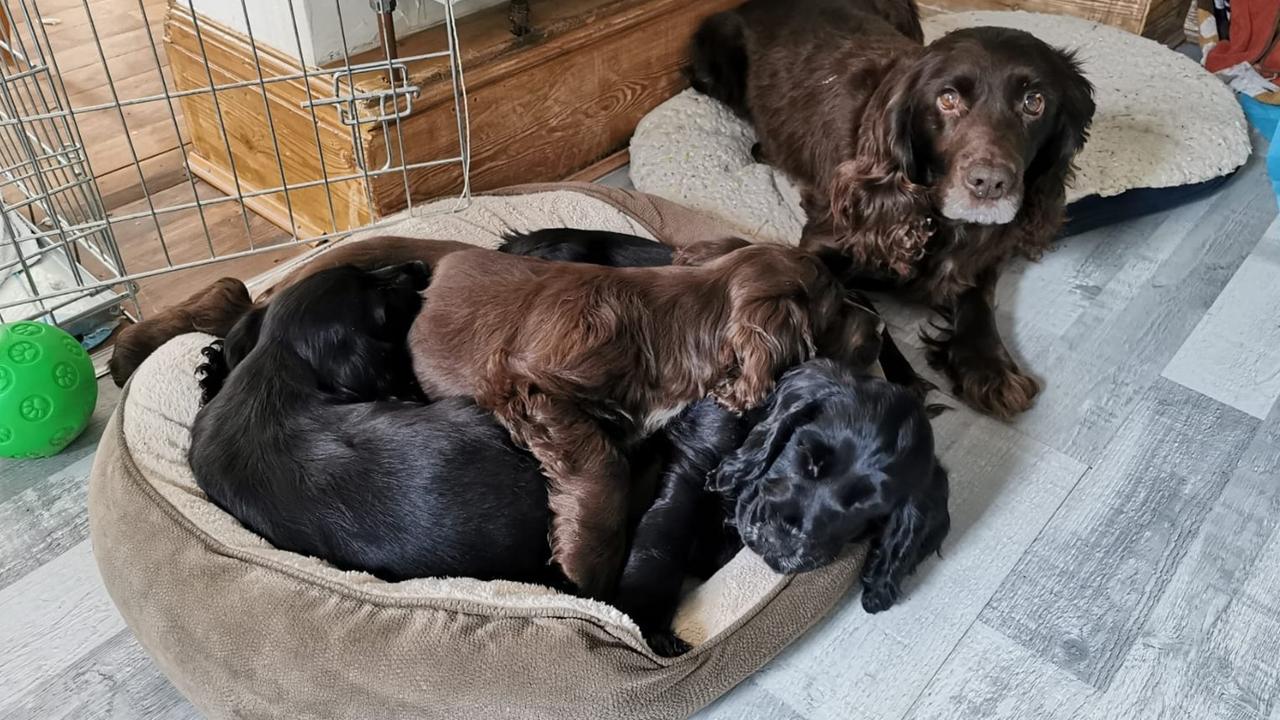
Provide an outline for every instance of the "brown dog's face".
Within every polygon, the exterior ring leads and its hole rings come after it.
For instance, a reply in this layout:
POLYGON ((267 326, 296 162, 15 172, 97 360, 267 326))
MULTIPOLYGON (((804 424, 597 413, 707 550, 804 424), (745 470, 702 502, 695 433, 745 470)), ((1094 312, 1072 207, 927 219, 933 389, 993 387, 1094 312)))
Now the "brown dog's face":
POLYGON ((946 219, 996 226, 1012 222, 1023 205, 1028 177, 1037 163, 1046 165, 1077 149, 1050 147, 1057 143, 1082 137, 1093 110, 1089 87, 1068 55, 1023 32, 993 28, 978 28, 954 32, 932 43, 919 61, 921 72, 912 92, 912 133, 917 176, 932 189, 934 205, 946 219))

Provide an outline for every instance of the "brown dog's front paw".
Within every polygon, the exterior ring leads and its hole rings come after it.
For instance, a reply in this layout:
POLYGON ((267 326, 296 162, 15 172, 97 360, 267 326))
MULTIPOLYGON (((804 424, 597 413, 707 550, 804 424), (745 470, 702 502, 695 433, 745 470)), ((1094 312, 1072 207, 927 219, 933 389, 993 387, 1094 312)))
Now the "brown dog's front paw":
POLYGON ((1007 420, 1031 408, 1040 389, 1038 382, 1011 363, 990 362, 990 364, 952 367, 953 378, 956 382, 956 392, 969 404, 979 411, 1007 420))

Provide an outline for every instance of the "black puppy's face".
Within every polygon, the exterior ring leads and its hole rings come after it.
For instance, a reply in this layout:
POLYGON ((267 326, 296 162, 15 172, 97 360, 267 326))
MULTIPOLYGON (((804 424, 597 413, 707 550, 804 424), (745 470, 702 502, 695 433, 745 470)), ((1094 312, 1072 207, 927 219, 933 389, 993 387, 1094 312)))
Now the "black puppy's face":
MULTIPOLYGON (((324 389, 355 399, 370 399, 404 394, 412 374, 405 345, 407 333, 421 306, 420 291, 429 284, 430 270, 419 261, 368 271, 350 265, 327 269, 306 278, 285 290, 269 303, 255 337, 249 338, 254 346, 270 343, 287 347, 307 362, 326 385, 324 389)), ((240 323, 250 330, 254 318, 248 317, 240 323)))
POLYGON ((849 543, 871 534, 917 485, 930 479, 934 464, 932 433, 923 409, 907 391, 874 378, 846 378, 839 383, 810 371, 808 363, 785 375, 763 422, 758 424, 739 451, 725 460, 710 478, 711 487, 736 499, 735 523, 744 542, 778 573, 795 573, 814 569, 833 562, 849 543))

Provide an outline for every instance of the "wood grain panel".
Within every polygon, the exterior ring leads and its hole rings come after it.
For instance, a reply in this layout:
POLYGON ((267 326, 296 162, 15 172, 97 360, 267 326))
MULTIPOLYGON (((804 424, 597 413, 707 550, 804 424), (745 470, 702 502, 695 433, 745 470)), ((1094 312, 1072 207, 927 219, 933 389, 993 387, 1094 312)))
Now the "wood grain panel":
POLYGON ((48 678, 12 705, 9 711, 11 720, 140 720, 150 718, 169 720, 199 720, 202 716, 169 682, 139 645, 131 632, 126 630, 111 637, 61 672, 48 678))
POLYGON ((0 589, 7 587, 46 562, 56 557, 88 537, 86 479, 93 462, 93 457, 84 457, 64 470, 31 487, 0 505, 0 526, 6 529, 0 536, 0 589))
MULTIPOLYGON (((302 71, 290 57, 260 46, 259 57, 267 92, 253 87, 217 91, 216 100, 210 92, 183 97, 182 102, 192 140, 191 164, 193 172, 225 193, 236 195, 236 175, 242 193, 282 187, 281 165, 285 184, 293 185, 322 180, 326 173, 332 178, 358 175, 350 132, 338 120, 333 108, 317 109, 315 119, 303 105, 309 98, 303 80, 276 80, 302 71), (233 177, 226 145, 230 145, 236 173, 233 177)), ((165 41, 177 88, 184 90, 208 89, 211 72, 215 86, 258 79, 247 38, 208 20, 199 20, 199 37, 189 11, 177 5, 171 6, 166 25, 165 41)), ((370 219, 363 178, 303 189, 248 198, 245 203, 286 230, 309 237, 367 224, 370 219), (329 210, 329 198, 333 198, 333 217, 329 210), (292 204, 294 224, 288 220, 292 204)), ((319 78, 308 79, 312 99, 332 97, 332 85, 319 78)))
MULTIPOLYGON (((459 31, 464 57, 470 109, 472 188, 483 190, 516 183, 562 179, 623 148, 640 117, 684 86, 681 71, 689 38, 703 16, 735 5, 738 0, 722 0, 693 4, 670 0, 574 0, 556 6, 534 34, 521 40, 497 34, 499 19, 505 33, 505 8, 497 7, 464 18, 459 31)), ((352 138, 331 107, 319 111, 324 157, 332 175, 354 173, 356 147, 366 148, 369 168, 426 162, 460 155, 451 84, 445 62, 437 59, 409 63, 409 77, 421 90, 412 113, 397 125, 363 124, 359 140, 352 138)), ((404 208, 409 197, 416 201, 457 193, 461 188, 461 167, 454 165, 408 171, 376 175, 367 180, 373 203, 366 202, 363 178, 339 189, 338 228, 347 229, 404 208)), ((256 89, 218 93, 242 187, 257 189, 281 185, 270 138, 262 132, 262 98, 256 89)), ((289 183, 320 178, 310 115, 296 107, 304 99, 300 82, 270 83, 267 91, 281 143, 289 183)), ((205 95, 182 101, 192 137, 192 168, 205 180, 225 191, 232 190, 230 165, 211 101, 205 95)), ((176 84, 183 90, 209 86, 189 12, 176 6, 170 11, 166 37, 176 84)), ((218 83, 252 78, 248 38, 201 18, 206 52, 218 83)), ((302 237, 330 227, 322 191, 290 192, 302 237)), ((290 227, 282 194, 249 200, 253 208, 282 227, 290 227)), ((401 56, 445 47, 438 27, 403 41, 401 56)), ((268 78, 299 72, 293 59, 269 51, 264 54, 268 78)), ((369 73, 357 77, 357 89, 372 92, 388 87, 386 76, 369 73)), ((332 88, 313 79, 313 93, 330 97, 332 88)), ((372 101, 361 112, 372 113, 372 101)))
POLYGON ((101 643, 125 629, 125 624, 99 581, 89 542, 85 540, 0 592, 0 646, 5 649, 0 655, 0 676, 4 681, 4 692, 0 694, 0 717, 9 717, 12 704, 38 685, 44 677, 60 673, 101 643))
POLYGON ((1280 653, 1280 495, 1280 409, 1278 405, 1262 424, 1220 495, 1213 503, 1197 535, 1105 696, 1093 703, 1090 717, 1100 720, 1122 717, 1264 718, 1280 713, 1280 677, 1275 662, 1280 653))
POLYGON ((922 13, 929 14, 975 10, 1020 11, 1069 15, 1113 26, 1172 45, 1182 42, 1182 22, 1188 5, 1178 0, 925 0, 921 4, 922 13))
MULTIPOLYGON (((718 3, 706 3, 637 20, 637 25, 595 29, 591 37, 597 39, 590 47, 578 46, 576 36, 564 40, 566 48, 553 57, 546 48, 494 61, 495 67, 482 75, 487 82, 476 82, 477 72, 468 72, 472 141, 472 185, 480 191, 522 182, 556 180, 567 176, 624 147, 640 118, 683 87, 681 72, 689 37, 698 20, 718 3)), ((406 138, 412 138, 408 156, 411 163, 458 152, 450 104, 425 108, 402 123, 406 138)), ((458 186, 462 176, 456 165, 421 173, 410 180, 414 197, 431 197, 458 186)), ((373 181, 375 205, 381 215, 403 208, 403 189, 398 175, 373 181)), ((379 160, 386 156, 386 143, 396 141, 394 134, 370 139, 373 156, 379 160)))
POLYGON ((1257 419, 1161 378, 1149 388, 1130 417, 1009 576, 981 615, 981 620, 1094 687, 1105 689, 1111 682, 1159 598, 1256 431, 1257 419))
POLYGON ((1240 267, 1163 372, 1166 377, 1262 419, 1280 398, 1280 284, 1275 283, 1280 271, 1280 226, 1279 222, 1272 224, 1261 241, 1240 267))

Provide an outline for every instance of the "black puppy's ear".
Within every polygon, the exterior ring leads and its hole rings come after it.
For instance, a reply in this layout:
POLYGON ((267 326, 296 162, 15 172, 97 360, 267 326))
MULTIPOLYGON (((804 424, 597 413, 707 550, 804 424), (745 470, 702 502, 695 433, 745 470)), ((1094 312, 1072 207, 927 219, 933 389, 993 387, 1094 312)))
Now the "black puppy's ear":
POLYGON ((817 414, 831 381, 829 377, 811 363, 806 363, 787 372, 779 382, 767 405, 764 419, 755 425, 742 445, 722 461, 719 466, 708 475, 707 489, 715 492, 736 493, 739 489, 759 481, 766 473, 798 428, 812 421, 817 414))
POLYGON ((256 346, 267 309, 267 305, 259 305, 254 307, 237 321, 228 333, 223 344, 223 352, 228 370, 235 368, 256 346))
POLYGON ((430 269, 423 261, 412 261, 405 263, 387 266, 370 272, 371 276, 379 283, 389 287, 403 287, 418 291, 423 290, 428 286, 431 275, 430 269))
POLYGON ((842 280, 853 271, 853 258, 848 254, 828 246, 823 246, 813 251, 820 263, 838 280, 842 280))
POLYGON ((901 594, 901 583, 929 556, 937 552, 950 529, 949 501, 949 478, 944 468, 935 460, 930 480, 908 498, 890 514, 878 538, 874 539, 861 576, 862 594, 861 604, 867 613, 876 613, 888 609, 897 601, 901 594))

